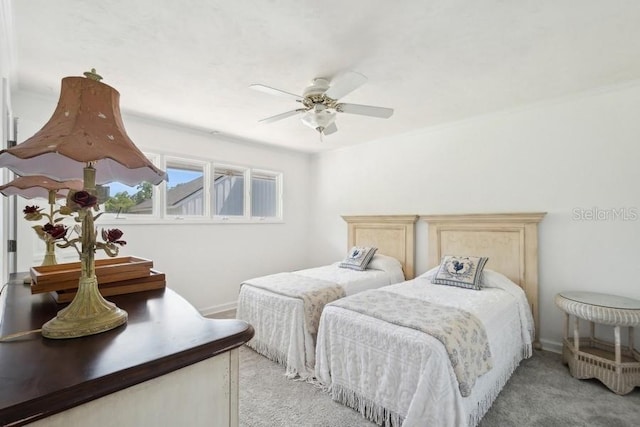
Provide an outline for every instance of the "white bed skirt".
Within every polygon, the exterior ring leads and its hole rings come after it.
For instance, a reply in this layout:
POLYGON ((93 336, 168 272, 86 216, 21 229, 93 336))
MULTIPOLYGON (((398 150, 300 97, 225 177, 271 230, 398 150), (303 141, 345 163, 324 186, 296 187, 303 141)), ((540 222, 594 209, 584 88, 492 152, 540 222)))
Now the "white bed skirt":
POLYGON ((308 331, 304 321, 304 307, 301 299, 288 297, 250 286, 243 285, 240 292, 236 317, 244 320, 253 325, 259 325, 255 330, 255 335, 246 345, 268 358, 286 367, 286 375, 290 378, 299 377, 303 379, 307 379, 313 376, 313 369, 315 362, 315 352, 314 339, 308 331))

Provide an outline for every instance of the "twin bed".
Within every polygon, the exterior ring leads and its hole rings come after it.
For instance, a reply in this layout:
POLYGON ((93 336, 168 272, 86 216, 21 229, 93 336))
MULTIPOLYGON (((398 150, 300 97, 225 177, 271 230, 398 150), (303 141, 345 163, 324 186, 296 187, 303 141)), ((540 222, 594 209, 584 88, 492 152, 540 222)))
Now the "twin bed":
POLYGON ((314 377, 315 355, 315 343, 320 314, 326 301, 308 300, 294 296, 297 286, 302 285, 319 291, 330 289, 329 296, 338 297, 341 290, 347 296, 366 290, 397 283, 414 277, 415 224, 417 215, 387 215, 383 216, 343 216, 348 226, 348 247, 376 247, 377 251, 366 270, 360 271, 339 267, 339 262, 326 266, 287 273, 281 273, 245 281, 241 286, 236 317, 250 323, 255 328, 255 336, 246 344, 259 353, 285 366, 287 377, 307 379, 314 377))
MULTIPOLYGON (((435 268, 414 279, 409 275, 407 281, 348 295, 324 306, 315 337, 304 337, 316 342, 314 359, 305 345, 304 377, 313 377, 328 390, 333 399, 353 408, 377 424, 408 427, 429 425, 442 426, 475 426, 486 412, 521 360, 529 356, 537 343, 534 331, 538 331, 537 304, 537 227, 544 213, 519 214, 422 216, 429 225, 428 266, 436 268, 444 255, 471 255, 488 257, 480 290, 431 284, 435 268), (478 320, 486 340, 476 340, 476 329, 472 333, 474 346, 447 346, 442 336, 425 334, 423 327, 429 323, 447 331, 449 324, 436 316, 457 316, 478 320), (439 314, 429 317, 428 313, 434 306, 439 314), (315 371, 310 375, 311 360, 315 361, 315 371)), ((270 324, 286 335, 287 324, 270 324)))

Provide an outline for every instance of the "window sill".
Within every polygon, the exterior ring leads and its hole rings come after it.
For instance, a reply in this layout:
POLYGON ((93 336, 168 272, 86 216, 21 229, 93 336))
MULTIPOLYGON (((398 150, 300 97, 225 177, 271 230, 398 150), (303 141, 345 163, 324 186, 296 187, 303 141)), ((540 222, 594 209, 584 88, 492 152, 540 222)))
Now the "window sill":
POLYGON ((285 219, 279 218, 251 219, 243 218, 191 218, 185 217, 161 218, 111 218, 102 216, 99 221, 100 225, 169 225, 173 226, 181 224, 188 225, 213 225, 242 224, 252 225, 259 224, 283 224, 285 219))

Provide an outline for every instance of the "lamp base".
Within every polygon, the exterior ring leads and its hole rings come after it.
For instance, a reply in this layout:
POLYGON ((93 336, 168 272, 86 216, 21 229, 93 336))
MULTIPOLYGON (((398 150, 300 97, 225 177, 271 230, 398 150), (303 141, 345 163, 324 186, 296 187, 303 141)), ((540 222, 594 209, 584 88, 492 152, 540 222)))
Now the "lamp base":
POLYGON ((127 312, 119 308, 112 303, 105 300, 99 292, 97 280, 95 275, 91 277, 81 277, 77 294, 69 306, 58 312, 56 317, 44 324, 42 328, 42 335, 47 338, 58 339, 75 338, 105 332, 126 323, 128 317, 127 312))
POLYGON ((46 240, 46 250, 45 255, 43 259, 42 266, 56 265, 57 261, 55 253, 55 241, 46 240))
POLYGON ((57 260, 55 254, 56 253, 46 253, 43 259, 41 266, 57 265, 57 260))

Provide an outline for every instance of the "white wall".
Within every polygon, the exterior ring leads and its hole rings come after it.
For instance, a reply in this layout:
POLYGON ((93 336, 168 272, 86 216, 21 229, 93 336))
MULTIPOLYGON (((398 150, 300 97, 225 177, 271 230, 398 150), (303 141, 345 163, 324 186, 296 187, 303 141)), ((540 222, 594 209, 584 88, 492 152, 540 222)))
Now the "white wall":
MULTIPOLYGON (((346 228, 339 214, 419 214, 548 211, 540 226, 540 286, 541 336, 544 346, 556 349, 561 340, 563 316, 553 303, 554 294, 563 290, 585 290, 613 293, 640 299, 640 189, 640 85, 600 91, 537 105, 515 111, 498 113, 318 155, 314 159, 312 243, 314 247, 312 262, 319 264, 344 256, 346 228), (579 221, 573 218, 574 208, 601 209, 634 208, 636 213, 636 221, 611 220, 579 221)), ((426 271, 427 225, 421 221, 417 228, 417 273, 426 271)))
MULTIPOLYGON (((309 155, 301 153, 224 140, 205 133, 167 125, 123 114, 123 119, 128 134, 141 150, 151 152, 161 151, 190 157, 214 160, 284 172, 284 223, 272 224, 195 224, 188 221, 173 221, 167 224, 135 224, 118 222, 116 226, 124 231, 127 244, 119 253, 123 256, 133 255, 154 260, 154 268, 166 273, 168 285, 187 299, 197 308, 206 313, 235 306, 240 282, 245 279, 279 271, 309 267, 306 245, 308 241, 309 207, 309 155)), ((57 100, 25 92, 18 92, 13 96, 14 112, 20 122, 18 142, 23 141, 34 134, 47 122, 54 110, 57 100)), ((19 219, 18 240, 19 244, 18 271, 27 271, 31 265, 37 265, 37 254, 43 254, 44 247, 30 227, 34 224, 19 219)), ((64 262, 78 260, 73 249, 57 250, 64 262)), ((99 218, 97 227, 113 227, 116 223, 99 218)))

